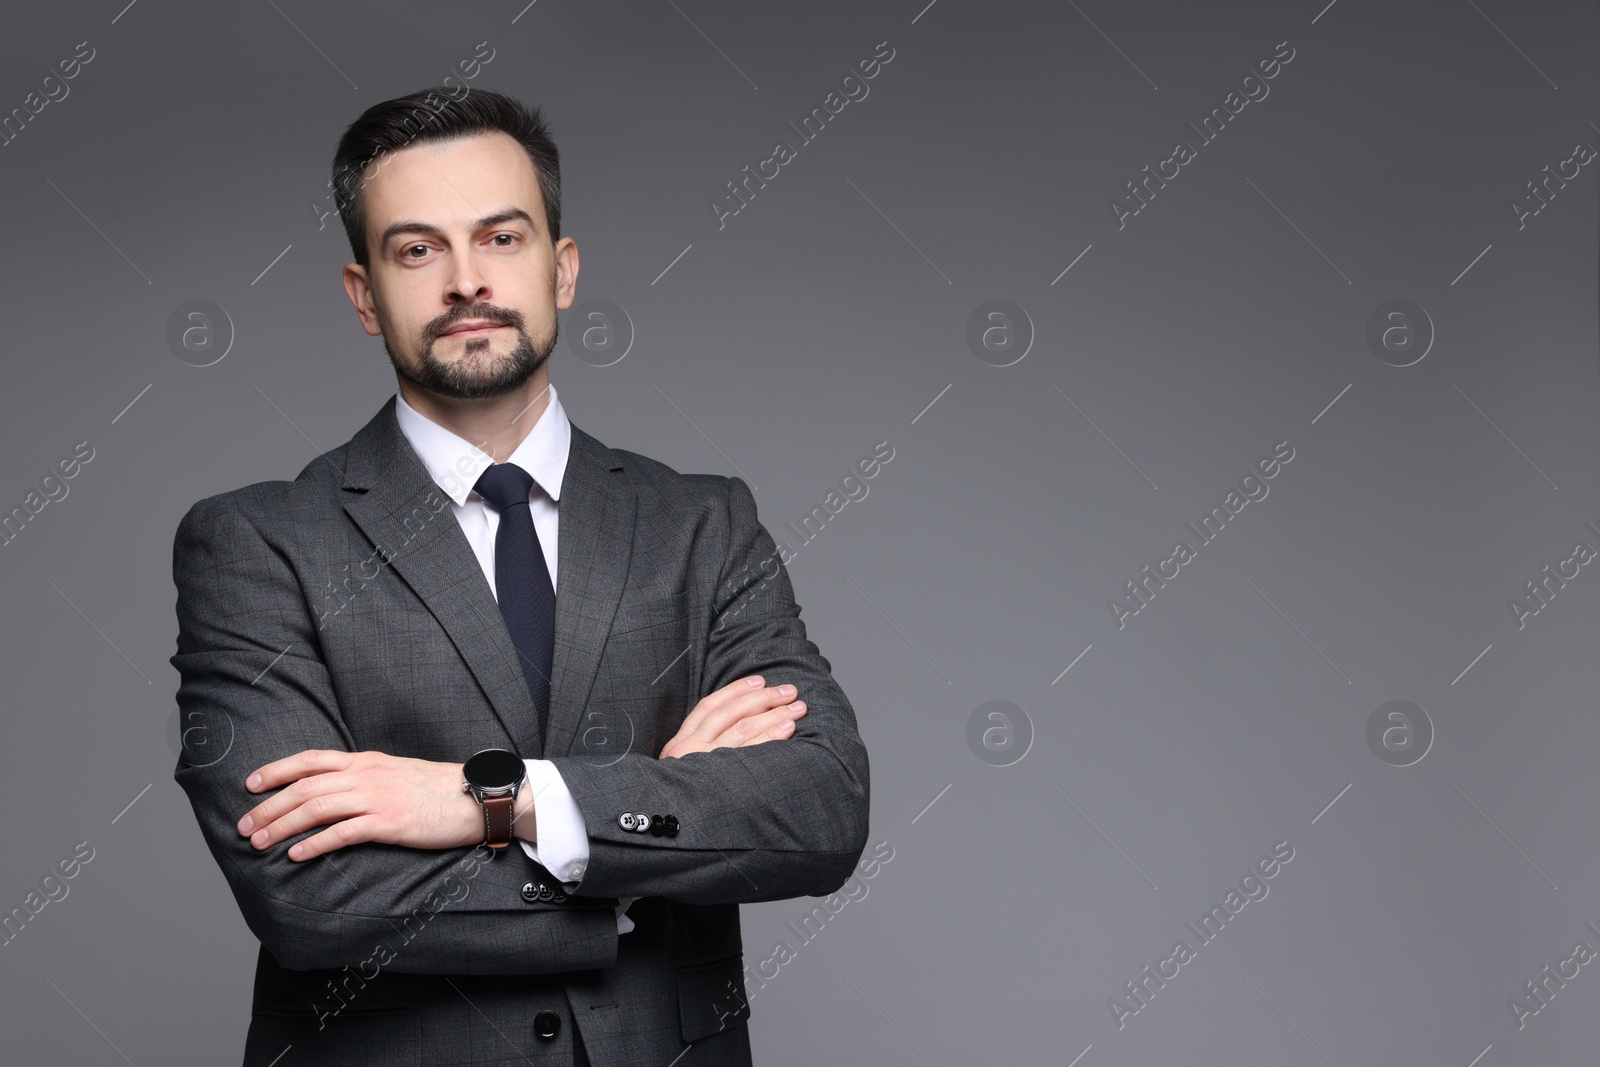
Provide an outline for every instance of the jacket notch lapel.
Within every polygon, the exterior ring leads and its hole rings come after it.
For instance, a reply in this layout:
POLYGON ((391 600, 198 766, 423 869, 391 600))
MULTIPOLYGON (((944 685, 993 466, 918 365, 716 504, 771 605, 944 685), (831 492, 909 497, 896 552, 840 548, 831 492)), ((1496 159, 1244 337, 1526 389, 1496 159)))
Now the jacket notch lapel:
MULTIPOLYGON (((557 592, 548 753, 567 756, 577 744, 585 727, 584 711, 627 576, 634 539, 637 500, 625 477, 621 457, 573 424, 567 468, 563 476, 559 514, 557 592)), ((615 732, 617 724, 599 724, 615 732)))
POLYGON ((392 399, 351 442, 344 488, 367 490, 346 500, 345 511, 380 552, 387 565, 416 594, 445 631, 485 695, 513 750, 525 758, 541 758, 535 709, 509 633, 477 559, 446 499, 398 428, 392 399))

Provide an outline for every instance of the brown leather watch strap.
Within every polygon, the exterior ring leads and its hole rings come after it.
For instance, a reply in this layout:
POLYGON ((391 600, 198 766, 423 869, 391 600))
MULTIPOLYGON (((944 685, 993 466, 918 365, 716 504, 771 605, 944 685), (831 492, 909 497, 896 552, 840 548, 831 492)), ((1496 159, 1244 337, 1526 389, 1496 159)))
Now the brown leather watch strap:
POLYGON ((504 848, 510 844, 513 836, 512 829, 515 798, 508 794, 504 796, 482 798, 481 802, 486 828, 485 844, 492 849, 504 848))

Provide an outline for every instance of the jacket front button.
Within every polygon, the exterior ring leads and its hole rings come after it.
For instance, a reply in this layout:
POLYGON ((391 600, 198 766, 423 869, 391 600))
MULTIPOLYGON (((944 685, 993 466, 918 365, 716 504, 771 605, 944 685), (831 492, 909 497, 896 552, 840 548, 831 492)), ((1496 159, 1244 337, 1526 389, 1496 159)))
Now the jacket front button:
POLYGON ((542 1010, 535 1015, 534 1022, 534 1032, 542 1040, 553 1040, 559 1033, 561 1026, 561 1018, 554 1011, 542 1010))

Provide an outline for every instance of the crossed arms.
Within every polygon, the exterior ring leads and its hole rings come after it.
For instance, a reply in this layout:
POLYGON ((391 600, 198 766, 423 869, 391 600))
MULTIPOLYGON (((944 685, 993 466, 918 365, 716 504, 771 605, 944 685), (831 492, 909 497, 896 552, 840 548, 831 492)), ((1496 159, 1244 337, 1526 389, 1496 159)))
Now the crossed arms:
MULTIPOLYGON (((182 722, 213 724, 232 739, 226 757, 204 767, 181 762, 175 772, 251 930, 284 966, 301 970, 352 965, 407 930, 404 950, 387 964, 391 970, 451 973, 543 973, 611 966, 616 958, 615 896, 658 896, 695 905, 825 894, 841 886, 866 844, 869 767, 850 706, 800 621, 786 573, 764 579, 752 565, 775 554, 773 541, 757 520, 754 501, 742 480, 726 478, 724 544, 701 673, 708 691, 659 756, 631 751, 606 767, 573 757, 551 756, 583 814, 590 839, 590 861, 575 898, 560 906, 524 902, 520 888, 535 867, 514 848, 487 862, 475 803, 460 791, 460 765, 359 750, 340 712, 336 680, 322 660, 311 595, 296 567, 292 540, 263 531, 284 508, 269 485, 200 501, 180 522, 173 551, 180 629, 176 655, 182 722), (677 838, 623 832, 613 814, 641 797, 658 798, 683 821, 677 838), (779 683, 791 684, 808 697, 796 711, 779 683)), ((518 835, 536 837, 530 814, 519 821, 518 835)))

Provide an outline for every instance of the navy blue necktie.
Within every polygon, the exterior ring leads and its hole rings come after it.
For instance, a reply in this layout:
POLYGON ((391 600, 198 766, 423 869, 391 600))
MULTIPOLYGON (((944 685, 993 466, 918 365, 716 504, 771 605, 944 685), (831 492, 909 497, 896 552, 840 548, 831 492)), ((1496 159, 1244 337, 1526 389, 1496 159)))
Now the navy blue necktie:
POLYGON ((533 477, 514 463, 499 463, 486 468, 474 487, 499 514, 495 553, 495 581, 498 604, 519 658, 536 711, 542 747, 546 734, 552 665, 555 616, 555 593, 528 503, 533 477))

